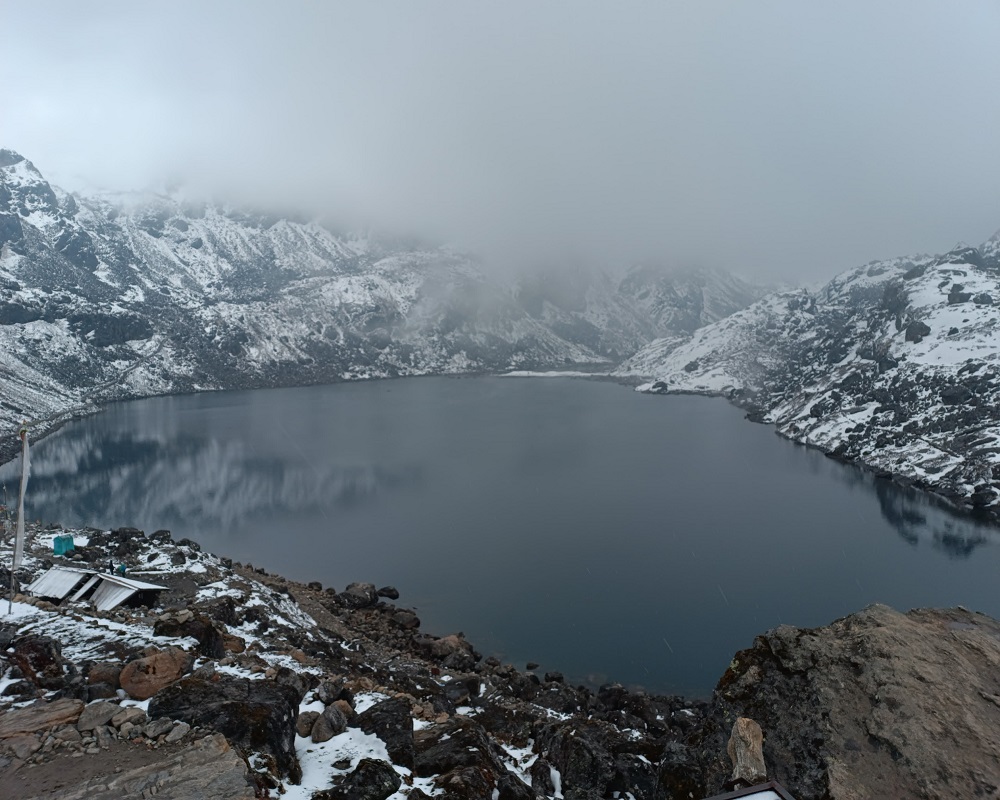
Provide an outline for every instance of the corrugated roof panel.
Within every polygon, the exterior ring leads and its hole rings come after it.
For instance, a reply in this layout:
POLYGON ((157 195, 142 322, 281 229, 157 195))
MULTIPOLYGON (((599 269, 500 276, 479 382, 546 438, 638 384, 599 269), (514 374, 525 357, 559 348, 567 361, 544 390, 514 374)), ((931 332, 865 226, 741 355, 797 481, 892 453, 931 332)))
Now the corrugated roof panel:
POLYGON ((71 602, 77 601, 92 587, 100 580, 100 576, 95 574, 90 577, 88 581, 71 597, 71 602))
POLYGON ((98 611, 108 611, 114 608, 136 593, 137 589, 132 587, 122 586, 105 579, 101 581, 91 600, 98 611))
POLYGON ((163 586, 144 582, 125 577, 115 574, 104 574, 100 576, 105 580, 124 586, 130 587, 137 590, 163 590, 167 588, 163 586))
POLYGON ((64 599, 86 576, 96 574, 92 572, 61 567, 53 567, 29 585, 23 588, 36 596, 49 597, 64 599))

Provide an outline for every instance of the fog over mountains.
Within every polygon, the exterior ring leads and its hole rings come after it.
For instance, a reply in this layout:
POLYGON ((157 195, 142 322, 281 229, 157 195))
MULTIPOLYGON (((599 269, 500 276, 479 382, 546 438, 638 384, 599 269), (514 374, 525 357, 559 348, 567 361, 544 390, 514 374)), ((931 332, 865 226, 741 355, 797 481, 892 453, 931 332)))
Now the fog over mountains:
POLYGON ((397 240, 370 232, 342 232, 321 223, 158 195, 71 195, 48 183, 31 162, 12 150, 0 150, 0 377, 0 430, 11 433, 22 417, 42 421, 110 399, 195 390, 267 386, 421 374, 492 371, 583 364, 606 370, 657 337, 687 334, 748 305, 765 290, 721 272, 668 273, 642 264, 617 277, 599 272, 544 272, 529 278, 499 277, 484 270, 473 256, 426 243, 397 240))
POLYGON ((773 292, 719 271, 665 271, 652 264, 636 265, 622 274, 565 268, 515 278, 487 270, 472 255, 424 242, 401 240, 368 231, 341 231, 321 222, 160 195, 71 195, 48 183, 32 163, 12 150, 0 150, 0 425, 8 443, 22 418, 33 419, 38 434, 110 400, 187 391, 274 386, 398 376, 580 367, 641 383, 644 391, 722 394, 789 437, 991 514, 1000 493, 1000 314, 1000 234, 976 248, 961 244, 945 255, 892 258, 844 272, 820 288, 773 292))

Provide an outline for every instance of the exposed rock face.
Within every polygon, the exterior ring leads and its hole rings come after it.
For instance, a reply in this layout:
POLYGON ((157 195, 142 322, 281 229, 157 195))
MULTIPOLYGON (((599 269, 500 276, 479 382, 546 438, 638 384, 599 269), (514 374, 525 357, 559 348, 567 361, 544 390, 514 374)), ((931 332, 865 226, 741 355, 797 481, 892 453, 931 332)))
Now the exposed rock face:
POLYGON ((233 750, 222 735, 213 734, 158 762, 113 774, 94 778, 73 787, 61 790, 59 796, 63 800, 116 800, 145 797, 184 798, 188 800, 216 800, 221 797, 230 800, 252 800, 256 795, 246 764, 233 750))
MULTIPOLYGON (((366 733, 373 733, 385 742, 388 753, 393 762, 412 769, 414 762, 414 746, 413 723, 408 702, 398 699, 390 699, 377 704, 357 716, 350 724, 359 728, 366 733)), ((343 718, 336 706, 331 706, 324 712, 324 716, 333 709, 343 718)))
POLYGON ((48 729, 63 724, 75 723, 79 718, 84 707, 82 701, 71 699, 60 699, 50 703, 38 702, 28 707, 8 711, 0 715, 0 739, 48 729))
POLYGON ((60 689, 64 682, 63 669, 65 662, 62 656, 59 643, 49 637, 37 635, 28 635, 14 641, 11 662, 17 666, 25 677, 37 686, 46 689, 60 689))
POLYGON ((225 735, 230 742, 253 751, 268 753, 273 757, 280 773, 288 775, 294 784, 302 779, 294 745, 299 698, 294 689, 268 681, 256 681, 222 676, 216 681, 191 676, 168 687, 155 696, 149 706, 149 716, 153 719, 167 717, 210 729, 225 735))
POLYGON ((866 797, 925 798, 994 796, 1000 786, 1000 683, 1000 622, 963 610, 914 610, 905 615, 878 604, 823 628, 811 630, 784 626, 757 638, 753 647, 738 654, 718 685, 711 721, 696 739, 701 752, 717 754, 706 766, 706 789, 720 788, 731 767, 725 757, 725 739, 737 717, 746 716, 759 722, 765 734, 764 755, 770 776, 782 782, 799 800, 866 797))

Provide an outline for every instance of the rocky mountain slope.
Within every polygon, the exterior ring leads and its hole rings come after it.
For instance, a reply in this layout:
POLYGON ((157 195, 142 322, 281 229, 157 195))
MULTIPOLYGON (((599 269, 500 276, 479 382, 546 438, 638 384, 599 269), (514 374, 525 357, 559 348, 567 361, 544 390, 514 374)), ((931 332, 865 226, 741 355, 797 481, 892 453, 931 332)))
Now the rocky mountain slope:
MULTIPOLYGON (((51 564, 102 569, 110 559, 128 564, 130 576, 168 587, 137 605, 100 613, 85 601, 54 603, 21 595, 0 616, 0 781, 7 799, 140 797, 413 800, 434 796, 454 800, 565 800, 701 798, 722 791, 732 770, 725 746, 737 717, 751 717, 763 726, 765 770, 801 800, 871 797, 922 798, 993 796, 1000 782, 995 753, 1000 710, 1000 623, 962 609, 901 613, 877 605, 816 630, 779 626, 736 655, 709 703, 631 692, 613 683, 594 689, 569 686, 558 673, 535 674, 478 654, 461 634, 438 636, 425 633, 415 612, 396 603, 397 590, 358 582, 339 591, 316 582, 303 585, 202 551, 196 543, 130 529, 74 531, 75 551, 54 557, 52 539, 64 531, 32 529, 21 581, 25 583, 51 564)), ((1 542, 0 564, 9 559, 10 543, 1 542)))
POLYGON ((173 541, 165 530, 147 537, 134 529, 76 531, 73 556, 52 556, 51 542, 56 532, 33 529, 26 566, 18 578, 26 582, 51 562, 100 569, 111 559, 128 563, 130 576, 168 587, 147 605, 99 613, 85 602, 49 602, 19 595, 12 615, 0 615, 0 776, 9 800, 47 796, 253 797, 282 795, 286 800, 429 797, 524 800, 559 797, 658 796, 656 758, 664 743, 681 740, 699 717, 702 704, 632 693, 615 684, 594 691, 568 685, 557 672, 540 676, 480 655, 461 635, 435 636, 423 632, 416 613, 392 602, 398 591, 359 582, 338 592, 317 582, 303 585, 206 553, 190 540, 173 541), (221 793, 190 791, 197 777, 214 780, 221 793), (86 754, 86 769, 78 769, 72 759, 86 754))
POLYGON ((690 331, 751 303, 762 290, 722 273, 670 273, 639 266, 622 276, 553 272, 530 278, 496 278, 469 256, 447 248, 334 229, 319 222, 158 195, 70 195, 49 184, 31 162, 9 150, 0 150, 0 434, 8 434, 23 416, 56 424, 60 416, 91 408, 103 400, 191 390, 281 385, 403 375, 561 366, 567 362, 611 366, 657 336, 690 331))
POLYGON ((877 262, 841 274, 820 289, 776 293, 731 316, 688 334, 654 341, 622 365, 615 374, 647 380, 639 389, 651 392, 693 392, 725 395, 746 406, 754 418, 774 424, 780 434, 906 483, 934 491, 953 502, 996 519, 1000 504, 1000 308, 1000 233, 978 248, 961 245, 941 257, 922 256, 877 262))

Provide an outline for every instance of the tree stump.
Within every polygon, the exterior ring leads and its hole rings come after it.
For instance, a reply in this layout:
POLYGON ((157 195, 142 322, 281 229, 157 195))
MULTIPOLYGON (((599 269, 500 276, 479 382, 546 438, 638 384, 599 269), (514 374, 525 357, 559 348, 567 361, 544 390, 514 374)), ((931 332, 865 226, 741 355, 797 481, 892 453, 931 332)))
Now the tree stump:
POLYGON ((734 767, 732 775, 727 785, 734 789, 756 785, 766 781, 766 769, 762 752, 763 734, 759 725, 752 719, 741 717, 735 721, 727 747, 727 751, 734 767))

